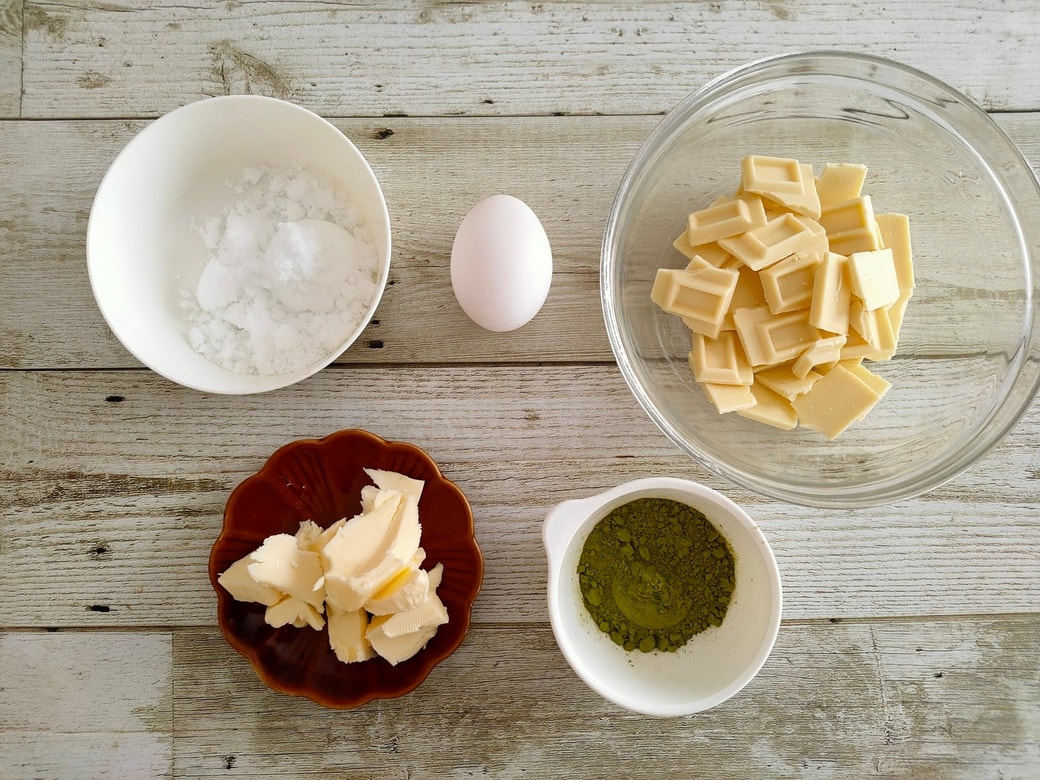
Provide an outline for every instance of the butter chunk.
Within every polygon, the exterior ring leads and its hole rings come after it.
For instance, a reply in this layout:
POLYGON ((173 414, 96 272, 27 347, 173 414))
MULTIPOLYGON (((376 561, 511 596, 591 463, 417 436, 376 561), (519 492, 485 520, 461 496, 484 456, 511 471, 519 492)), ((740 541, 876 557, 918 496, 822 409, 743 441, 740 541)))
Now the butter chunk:
POLYGON ((741 385, 710 383, 700 383, 704 393, 716 408, 719 413, 728 413, 755 406, 756 400, 750 389, 750 385, 741 385))
POLYGON ((821 259, 815 254, 800 255, 796 254, 782 260, 762 270, 759 275, 760 283, 770 311, 773 315, 808 307, 812 301, 816 271, 821 259))
POLYGON ((755 384, 760 384, 772 390, 782 397, 789 401, 807 392, 819 378, 823 375, 812 368, 802 376, 794 375, 794 364, 786 364, 772 368, 765 369, 755 374, 755 384))
POLYGON ((745 232, 766 222, 764 207, 760 197, 753 195, 739 195, 741 196, 723 200, 688 215, 687 239, 691 246, 717 241, 723 238, 745 232))
POLYGON ((864 417, 880 399, 887 387, 882 388, 880 383, 867 383, 859 373, 840 363, 815 382, 811 389, 791 402, 797 414, 801 425, 817 431, 829 439, 834 439, 851 425, 864 417))
POLYGON ((878 214, 875 218, 883 246, 892 251, 900 293, 910 293, 915 288, 915 279, 912 258, 912 249, 908 215, 891 213, 888 214, 878 214))
POLYGON ((324 546, 321 552, 321 562, 326 576, 326 587, 332 590, 336 586, 330 586, 330 580, 342 582, 377 565, 384 557, 390 543, 389 536, 400 523, 395 521, 405 498, 399 491, 383 491, 385 499, 341 525, 324 546))
POLYGON ((325 597, 324 589, 320 587, 323 572, 318 553, 300 549, 296 537, 285 533, 269 536, 260 547, 251 554, 252 561, 247 566, 249 574, 256 581, 277 589, 287 595, 295 597, 316 607, 321 607, 325 597))
POLYGON ((369 599, 365 605, 365 610, 374 615, 382 615, 411 610, 419 606, 428 597, 429 587, 429 577, 427 572, 419 567, 426 553, 420 548, 408 566, 369 599))
POLYGON ((325 619, 315 606, 301 599, 291 596, 287 596, 275 605, 268 606, 265 612, 265 621, 273 627, 277 628, 287 625, 291 625, 297 628, 302 628, 309 625, 313 630, 321 630, 325 624, 325 619))
POLYGON ((736 334, 731 331, 722 331, 716 340, 697 333, 693 334, 691 351, 688 359, 695 378, 699 382, 710 382, 722 384, 739 384, 748 385, 752 383, 754 378, 752 368, 745 355, 736 334))
POLYGON ((364 610, 342 611, 330 606, 327 612, 330 645, 338 659, 345 664, 365 661, 375 657, 375 652, 365 635, 370 621, 368 614, 364 610))
POLYGON ((848 283, 846 273, 847 257, 834 253, 828 253, 816 268, 810 306, 809 323, 821 330, 843 335, 847 333, 849 325, 849 309, 851 301, 851 288, 848 283))
POLYGON ((323 545, 322 541, 324 530, 311 520, 306 520, 300 523, 299 528, 295 536, 300 549, 318 552, 323 545))
POLYGON ((900 291, 892 250, 887 248, 868 252, 855 252, 849 256, 848 265, 849 277, 852 293, 860 299, 866 309, 871 310, 892 305, 899 299, 900 291))
POLYGON ((412 496, 418 501, 421 497, 424 486, 424 481, 406 476, 397 472, 368 468, 363 471, 371 478, 379 490, 384 491, 396 490, 408 496, 412 496))
POLYGON ((756 383, 749 388, 756 401, 755 405, 744 409, 737 410, 737 415, 783 430, 790 430, 796 427, 798 423, 797 414, 789 401, 767 387, 756 383))
POLYGON ((776 364, 795 359, 819 338, 819 331, 808 322, 809 310, 798 310, 774 316, 758 321, 755 326, 767 364, 776 364))
POLYGON ((373 616, 365 633, 366 638, 377 653, 393 666, 412 657, 423 648, 436 633, 439 626, 449 622, 449 615, 443 603, 436 592, 441 582, 442 567, 440 563, 429 573, 430 589, 427 599, 415 609, 390 615, 373 616))
POLYGON ((233 563, 230 567, 218 576, 218 582, 236 600, 246 602, 253 602, 268 606, 276 604, 284 598, 285 594, 277 588, 265 583, 257 582, 250 573, 248 567, 255 562, 251 554, 233 563))
POLYGON ((816 189, 822 208, 828 206, 852 200, 861 196, 867 173, 867 167, 861 164, 841 163, 826 163, 822 172, 816 179, 816 189))
POLYGON ((806 219, 788 212, 767 222, 762 226, 732 237, 721 239, 718 242, 721 247, 732 254, 753 270, 759 271, 787 256, 808 248, 817 241, 819 233, 806 219))
POLYGON ((328 598, 340 609, 347 611, 363 608, 374 595, 403 573, 419 550, 421 527, 418 520, 417 499, 412 495, 399 494, 404 498, 395 516, 391 529, 391 541, 388 547, 382 550, 378 562, 369 568, 363 569, 351 576, 339 578, 330 573, 326 577, 326 587, 328 598))
POLYGON ((666 312, 680 316, 693 331, 715 338, 721 329, 724 317, 730 305, 739 275, 737 271, 730 269, 707 268, 699 271, 683 271, 672 269, 658 269, 650 298, 666 312))

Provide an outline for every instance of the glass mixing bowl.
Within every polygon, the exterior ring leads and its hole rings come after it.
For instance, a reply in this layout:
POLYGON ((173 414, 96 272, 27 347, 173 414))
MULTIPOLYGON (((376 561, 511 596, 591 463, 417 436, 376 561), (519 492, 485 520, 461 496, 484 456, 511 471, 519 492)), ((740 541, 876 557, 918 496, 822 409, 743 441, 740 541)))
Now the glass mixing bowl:
POLYGON ((1026 412, 1040 385, 1040 186, 1028 162, 988 115, 952 88, 919 71, 875 57, 838 51, 785 55, 749 64, 721 77, 683 100, 649 135, 625 173, 606 225, 601 257, 601 297, 607 331, 622 374, 645 411, 675 444, 715 473, 772 498, 810 506, 851 507, 876 505, 922 494, 961 473, 994 447, 1026 412), (909 215, 916 281, 893 359, 866 365, 892 385, 868 416, 831 441, 804 427, 785 432, 733 414, 720 415, 696 384, 688 363, 690 332, 677 316, 663 312, 649 297, 658 267, 684 268, 686 261, 671 245, 685 227, 687 214, 738 188, 741 158, 751 153, 796 158, 820 171, 825 163, 860 163, 869 167, 863 193, 871 195, 876 211, 909 215))

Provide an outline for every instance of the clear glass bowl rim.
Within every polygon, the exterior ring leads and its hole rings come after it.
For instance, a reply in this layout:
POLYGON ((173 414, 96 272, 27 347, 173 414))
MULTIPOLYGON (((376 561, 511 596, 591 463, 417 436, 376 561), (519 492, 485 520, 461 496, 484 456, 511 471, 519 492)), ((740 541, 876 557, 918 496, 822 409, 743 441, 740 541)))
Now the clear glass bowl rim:
MULTIPOLYGON (((939 486, 967 470, 999 444, 1025 414, 1040 390, 1040 253, 1040 179, 1015 144, 983 109, 953 87, 916 68, 875 55, 835 50, 790 52, 755 60, 728 71, 687 96, 665 115, 642 143, 623 174, 606 223, 601 247, 600 280, 601 305, 608 336, 619 370, 639 404, 669 439, 711 472, 766 497, 805 506, 853 508, 875 506, 918 496, 939 486), (1015 222, 1022 227, 1026 305, 1019 350, 1014 357, 1005 394, 984 423, 976 428, 965 447, 948 451, 928 465, 909 474, 854 486, 815 486, 809 490, 720 461, 686 438, 656 407, 642 385, 628 355, 621 326, 619 265, 616 261, 619 231, 629 195, 644 170, 665 146, 665 142, 693 116, 709 108, 748 83, 795 75, 830 75, 875 82, 906 91, 899 81, 921 84, 941 93, 950 105, 980 124, 987 135, 986 142, 996 144, 1023 173, 1024 184, 1010 190, 1011 201, 1015 206, 1015 222)), ((989 156, 980 149, 975 136, 964 136, 964 141, 989 164, 989 156)), ((960 136, 962 127, 952 128, 960 136)))

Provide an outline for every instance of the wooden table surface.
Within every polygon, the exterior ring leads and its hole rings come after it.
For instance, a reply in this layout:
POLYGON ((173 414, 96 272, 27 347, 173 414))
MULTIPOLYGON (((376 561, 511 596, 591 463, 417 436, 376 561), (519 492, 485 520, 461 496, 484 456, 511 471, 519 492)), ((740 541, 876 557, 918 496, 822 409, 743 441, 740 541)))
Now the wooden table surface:
POLYGON ((799 49, 843 48, 886 56, 920 68, 962 90, 987 110, 1033 162, 1040 162, 1040 9, 1035 0, 818 3, 802 0, 594 3, 548 2, 129 2, 5 0, 0 15, 0 778, 159 777, 851 777, 1040 778, 1040 407, 1036 402, 1006 440, 967 473, 920 498, 865 511, 812 510, 767 500, 723 482, 680 453, 639 408, 617 370, 604 329, 598 294, 599 245, 607 213, 625 165, 664 111, 710 79, 750 59, 799 49), (244 93, 283 97, 329 118, 362 149, 382 183, 392 218, 394 245, 390 282, 374 321, 334 365, 296 386, 261 396, 218 397, 180 388, 139 365, 108 330, 88 289, 84 233, 96 186, 119 150, 153 118, 205 96, 244 93), (229 492, 283 443, 356 427, 423 446, 470 498, 487 571, 466 642, 409 696, 337 712, 269 690, 219 633, 206 563, 229 492), (649 474, 688 477, 725 491, 757 520, 777 553, 785 589, 783 621, 775 650, 758 677, 733 699, 697 717, 654 719, 627 712, 598 697, 570 671, 547 622, 541 522, 552 505, 649 474), (470 206, 496 191, 520 196, 540 216, 554 248, 555 272, 547 305, 529 325, 508 335, 483 332, 462 314, 451 293, 447 262, 455 229, 470 206))

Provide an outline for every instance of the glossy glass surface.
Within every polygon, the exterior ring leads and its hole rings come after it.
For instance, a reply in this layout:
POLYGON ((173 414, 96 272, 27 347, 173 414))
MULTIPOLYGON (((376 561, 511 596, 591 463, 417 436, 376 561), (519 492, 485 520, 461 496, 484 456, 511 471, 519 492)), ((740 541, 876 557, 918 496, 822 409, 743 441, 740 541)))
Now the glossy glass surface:
POLYGON ((620 369, 639 402, 667 436, 712 471, 770 497, 806 505, 852 507, 895 501, 932 489, 972 465, 1002 439, 1030 405, 1040 382, 1040 187, 1027 161, 989 116, 953 89, 920 72, 870 56, 826 52, 770 58, 729 73, 682 101, 650 135, 626 171, 609 217, 602 248, 601 293, 606 326, 620 369), (863 163, 869 170, 864 192, 872 196, 876 213, 899 212, 910 216, 917 285, 906 314, 896 357, 868 366, 893 386, 868 417, 831 442, 805 428, 784 432, 734 415, 719 415, 697 387, 687 363, 690 334, 678 318, 662 312, 648 297, 657 268, 686 265, 670 243, 683 231, 687 214, 738 188, 741 158, 752 153, 798 158, 820 170, 825 162, 863 163))
POLYGON ((305 696, 326 707, 353 708, 373 699, 398 697, 415 689, 435 666, 458 648, 468 631, 472 605, 482 584, 483 560, 474 535, 472 513, 465 497, 455 484, 445 478, 430 457, 415 445, 387 441, 363 430, 344 430, 319 440, 297 440, 277 450, 257 473, 244 480, 231 494, 225 509, 223 530, 212 548, 208 572, 217 597, 218 621, 227 642, 250 661, 267 686, 286 693, 305 696), (234 600, 217 582, 218 575, 273 534, 297 532, 300 522, 310 519, 322 527, 360 512, 360 488, 371 483, 363 468, 395 471, 426 481, 418 508, 422 530, 421 543, 427 554, 424 566, 445 565, 439 594, 451 618, 418 654, 394 667, 380 658, 348 665, 339 661, 331 650, 327 632, 289 626, 275 629, 264 622, 264 606, 234 600))

